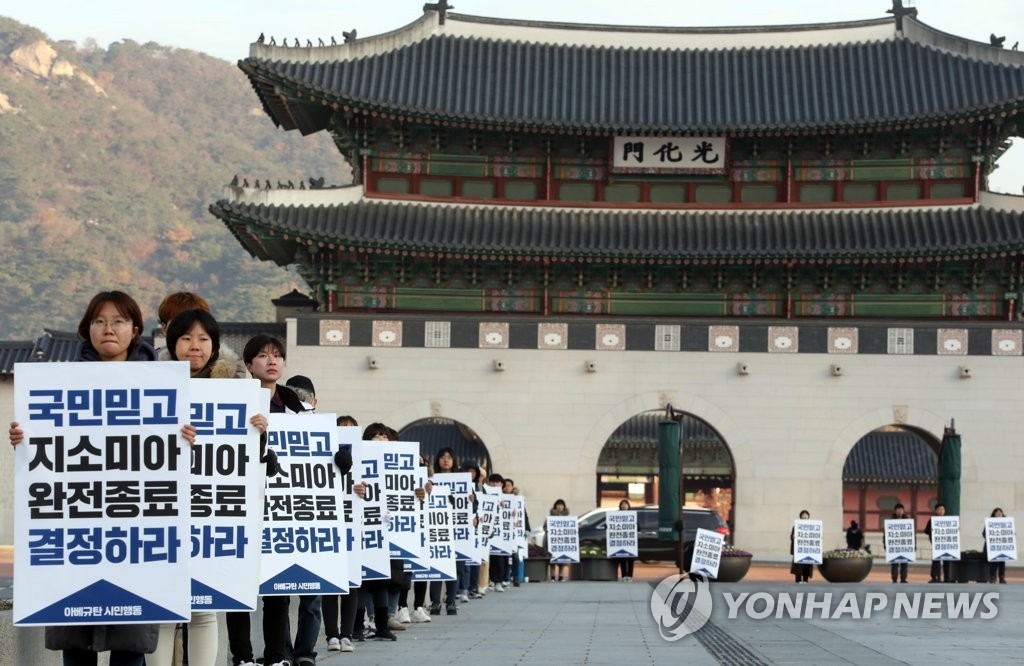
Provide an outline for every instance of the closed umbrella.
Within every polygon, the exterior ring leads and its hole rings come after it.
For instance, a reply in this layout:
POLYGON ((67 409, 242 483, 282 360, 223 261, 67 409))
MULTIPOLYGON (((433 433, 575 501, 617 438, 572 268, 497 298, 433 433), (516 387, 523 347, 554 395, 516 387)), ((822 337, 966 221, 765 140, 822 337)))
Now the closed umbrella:
POLYGON ((961 452, 961 437, 956 432, 952 420, 951 425, 945 428, 939 452, 939 499, 945 506, 948 515, 960 516, 960 485, 962 461, 961 452))

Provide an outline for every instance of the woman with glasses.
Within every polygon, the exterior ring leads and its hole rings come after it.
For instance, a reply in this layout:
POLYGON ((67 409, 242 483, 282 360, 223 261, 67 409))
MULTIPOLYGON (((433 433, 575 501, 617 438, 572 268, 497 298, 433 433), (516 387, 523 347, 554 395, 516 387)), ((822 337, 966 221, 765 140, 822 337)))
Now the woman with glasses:
MULTIPOLYGON (((114 290, 101 292, 95 295, 88 305, 77 329, 81 341, 76 360, 86 362, 154 361, 158 358, 155 349, 141 339, 144 323, 140 308, 134 299, 126 293, 114 290)), ((109 666, 145 666, 145 654, 153 652, 157 644, 159 624, 122 624, 47 626, 44 633, 46 649, 63 651, 63 666, 96 666, 99 652, 110 652, 109 666)), ((12 446, 20 444, 24 437, 23 431, 15 421, 10 428, 9 435, 12 446)), ((195 428, 187 424, 182 430, 182 435, 191 445, 195 438, 195 428)))

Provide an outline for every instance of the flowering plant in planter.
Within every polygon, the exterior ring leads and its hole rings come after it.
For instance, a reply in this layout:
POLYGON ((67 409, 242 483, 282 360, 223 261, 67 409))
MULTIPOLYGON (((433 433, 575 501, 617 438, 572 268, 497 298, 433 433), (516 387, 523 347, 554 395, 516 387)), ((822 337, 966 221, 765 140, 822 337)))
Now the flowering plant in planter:
POLYGON ((846 559, 869 558, 873 558, 872 554, 865 550, 845 548, 843 549, 836 549, 823 552, 823 559, 846 559))
POLYGON ((741 580, 749 570, 751 563, 752 553, 726 544, 721 551, 721 557, 718 575, 716 579, 719 582, 737 582, 741 580))
POLYGON ((580 554, 581 558, 607 558, 607 552, 605 544, 601 543, 586 543, 580 545, 580 554))

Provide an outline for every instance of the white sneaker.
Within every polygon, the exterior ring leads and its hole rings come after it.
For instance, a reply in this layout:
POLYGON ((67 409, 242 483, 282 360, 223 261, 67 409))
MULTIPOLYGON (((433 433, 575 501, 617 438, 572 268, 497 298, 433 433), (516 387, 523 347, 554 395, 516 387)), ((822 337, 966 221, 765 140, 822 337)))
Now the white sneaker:
POLYGON ((397 620, 395 616, 389 617, 387 625, 389 630, 396 631, 403 631, 407 629, 401 622, 397 620))
POLYGON ((459 600, 464 603, 469 601, 469 598, 468 593, 463 593, 459 595, 459 600))
POLYGON ((398 611, 396 615, 396 619, 403 624, 407 624, 411 622, 410 612, 409 612, 408 608, 403 606, 398 611))
POLYGON ((341 650, 341 641, 337 638, 333 637, 329 639, 327 646, 328 651, 337 651, 341 650))
POLYGON ((343 637, 340 642, 340 652, 354 652, 354 647, 350 639, 343 637))
POLYGON ((412 622, 417 623, 423 623, 432 621, 428 612, 422 607, 418 607, 412 612, 410 617, 412 622))
POLYGON ((504 584, 498 583, 494 585, 494 591, 500 593, 504 593, 505 589, 503 585, 504 584))

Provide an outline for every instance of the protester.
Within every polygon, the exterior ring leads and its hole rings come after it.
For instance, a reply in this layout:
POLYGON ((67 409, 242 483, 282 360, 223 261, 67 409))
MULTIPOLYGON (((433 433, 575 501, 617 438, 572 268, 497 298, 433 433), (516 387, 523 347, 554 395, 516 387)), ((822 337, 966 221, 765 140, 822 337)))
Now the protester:
MULTIPOLYGON (((997 581, 1002 584, 1006 584, 1005 571, 1005 561, 993 562, 989 561, 989 583, 994 583, 997 581)), ((990 517, 1004 517, 1004 513, 1001 508, 997 507, 991 512, 990 517)), ((988 547, 988 541, 985 528, 983 529, 982 536, 985 541, 984 548, 987 558, 989 558, 988 547)))
MULTIPOLYGON (((897 583, 897 578, 899 583, 907 583, 908 567, 907 562, 901 563, 891 563, 891 578, 893 583, 897 583)), ((890 519, 906 519, 911 517, 905 514, 905 506, 901 503, 897 503, 894 507, 894 511, 890 519)))
MULTIPOLYGON (((220 332, 218 323, 208 311, 199 309, 181 311, 165 328, 169 361, 189 361, 191 378, 233 378, 244 377, 244 369, 240 375, 236 362, 220 358, 220 332)), ((187 633, 188 639, 185 645, 188 666, 215 666, 218 647, 218 622, 216 612, 192 612, 187 633)), ((146 659, 147 666, 169 666, 173 663, 175 648, 175 624, 162 624, 160 628, 158 644, 153 654, 146 659)), ((249 421, 260 430, 261 435, 266 431, 267 419, 263 414, 254 414, 249 421)))
MULTIPOLYGON (((472 506, 472 527, 475 535, 479 527, 479 519, 478 515, 479 506, 478 495, 483 492, 481 468, 473 459, 463 460, 462 470, 469 473, 473 487, 471 498, 472 506)), ((479 599, 483 598, 480 588, 480 576, 481 564, 471 563, 466 567, 468 580, 465 588, 470 599, 479 599)))
MULTIPOLYGON (((551 582, 562 582, 568 579, 566 572, 567 565, 563 563, 549 563, 549 578, 551 582)), ((559 497, 554 503, 549 511, 549 516, 566 516, 571 515, 564 500, 559 497)), ((544 546, 547 550, 547 530, 545 530, 545 542, 544 546)))
MULTIPOLYGON (((80 341, 76 361, 87 362, 154 361, 157 357, 155 350, 141 339, 144 322, 141 310, 135 300, 123 291, 101 291, 90 300, 76 330, 80 341)), ((47 626, 44 630, 45 648, 52 650, 62 650, 63 666, 96 666, 99 652, 109 652, 109 666, 145 666, 145 655, 153 652, 158 644, 159 624, 119 624, 47 626)), ((9 431, 10 443, 16 447, 24 438, 24 433, 17 422, 12 422, 9 431)), ((195 430, 190 424, 182 428, 182 437, 191 444, 195 437, 195 430)))
MULTIPOLYGON (((456 562, 457 577, 455 581, 431 581, 429 585, 431 604, 430 615, 439 615, 441 611, 441 587, 444 583, 446 591, 444 603, 447 615, 458 615, 456 603, 459 572, 465 567, 463 562, 456 562)), ((455 473, 455 450, 445 446, 436 453, 433 471, 437 473, 455 473)))
MULTIPOLYGON (((795 576, 795 582, 799 584, 803 584, 808 582, 813 573, 813 568, 811 564, 799 564, 794 560, 789 571, 795 576)), ((790 555, 794 555, 795 551, 795 526, 791 528, 790 541, 790 555)), ((806 510, 802 510, 799 515, 799 519, 806 520, 810 518, 810 513, 806 510)))
MULTIPOLYGON (((933 559, 931 563, 930 578, 929 583, 950 582, 951 565, 949 560, 942 561, 933 559)), ((941 502, 936 504, 933 511, 935 516, 945 516, 945 505, 941 502)), ((924 529, 925 533, 928 537, 930 544, 932 541, 932 518, 929 519, 924 529)))
MULTIPOLYGON (((621 579, 627 582, 632 581, 635 562, 635 558, 619 558, 619 567, 621 579)), ((619 504, 618 511, 631 511, 631 505, 627 499, 622 499, 619 504)))
MULTIPOLYGON (((323 595, 322 600, 322 615, 326 638, 328 639, 327 647, 329 651, 354 652, 354 647, 352 641, 360 589, 356 588, 342 595, 323 595)), ((357 421, 351 416, 344 415, 336 417, 336 425, 340 427, 358 426, 357 421)), ((290 381, 295 381, 294 376, 290 381)))

